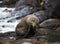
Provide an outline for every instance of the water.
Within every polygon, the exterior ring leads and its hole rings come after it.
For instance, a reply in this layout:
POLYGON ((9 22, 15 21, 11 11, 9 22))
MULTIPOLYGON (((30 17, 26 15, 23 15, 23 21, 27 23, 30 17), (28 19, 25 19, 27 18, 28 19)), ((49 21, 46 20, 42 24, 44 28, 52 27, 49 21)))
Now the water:
POLYGON ((11 12, 7 11, 9 10, 14 11, 15 8, 11 8, 3 7, 1 8, 0 6, 0 33, 4 33, 8 32, 15 31, 15 28, 19 21, 19 20, 16 19, 16 17, 12 17, 11 12), (6 11, 4 10, 7 9, 6 11), (9 21, 9 22, 8 23, 8 21, 9 21))

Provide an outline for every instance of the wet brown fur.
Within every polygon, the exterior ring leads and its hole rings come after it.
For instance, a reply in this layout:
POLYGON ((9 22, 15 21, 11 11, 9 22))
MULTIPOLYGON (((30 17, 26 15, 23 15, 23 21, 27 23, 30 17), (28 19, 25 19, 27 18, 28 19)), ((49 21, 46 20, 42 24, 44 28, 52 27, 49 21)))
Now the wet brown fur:
POLYGON ((33 24, 36 28, 38 23, 39 23, 39 20, 38 17, 35 16, 35 15, 32 14, 32 15, 28 15, 21 20, 21 22, 16 26, 16 34, 18 36, 26 34, 29 27, 28 26, 32 25, 33 28, 33 24), (37 20, 32 23, 31 23, 31 19, 34 18, 34 20, 37 20), (35 17, 36 17, 36 18, 35 17), (31 23, 31 24, 30 23, 31 23))

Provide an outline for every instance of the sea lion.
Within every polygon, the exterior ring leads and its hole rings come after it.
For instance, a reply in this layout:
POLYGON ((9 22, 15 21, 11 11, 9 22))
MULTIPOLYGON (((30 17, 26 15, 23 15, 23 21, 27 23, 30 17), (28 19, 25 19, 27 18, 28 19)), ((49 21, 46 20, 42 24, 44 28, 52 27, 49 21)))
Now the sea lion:
POLYGON ((34 30, 35 32, 34 28, 35 29, 38 27, 39 21, 38 17, 33 14, 29 15, 28 15, 23 18, 20 23, 18 23, 17 27, 16 25, 16 30, 15 31, 17 36, 22 36, 26 34, 27 34, 30 36, 31 34, 31 36, 35 34, 34 30), (28 34, 28 33, 29 33, 30 34, 28 34))

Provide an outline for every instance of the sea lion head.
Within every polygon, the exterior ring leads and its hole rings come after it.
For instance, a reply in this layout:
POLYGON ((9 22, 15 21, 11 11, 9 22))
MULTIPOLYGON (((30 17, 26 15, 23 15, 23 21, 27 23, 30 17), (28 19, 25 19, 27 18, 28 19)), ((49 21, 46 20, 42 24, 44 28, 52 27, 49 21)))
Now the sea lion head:
POLYGON ((39 22, 39 21, 38 17, 32 14, 33 15, 29 15, 26 17, 28 17, 26 21, 28 25, 33 26, 31 27, 35 27, 38 26, 39 22))

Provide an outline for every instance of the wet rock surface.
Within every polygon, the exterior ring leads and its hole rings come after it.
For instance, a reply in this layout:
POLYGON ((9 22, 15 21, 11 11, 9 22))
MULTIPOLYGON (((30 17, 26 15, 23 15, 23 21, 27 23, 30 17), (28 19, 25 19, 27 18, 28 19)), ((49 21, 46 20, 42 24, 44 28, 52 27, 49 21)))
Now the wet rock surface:
POLYGON ((60 26, 60 20, 58 19, 48 19, 44 21, 40 24, 41 27, 50 28, 51 26, 52 30, 55 26, 56 27, 60 26))
POLYGON ((37 11, 38 10, 34 7, 30 6, 26 6, 20 10, 18 8, 17 12, 16 9, 13 13, 12 11, 12 15, 16 15, 22 17, 28 15, 28 14, 32 14, 32 13, 37 11))
POLYGON ((39 11, 38 11, 34 13, 33 14, 37 16, 39 19, 41 23, 43 21, 49 18, 47 17, 48 15, 46 11, 41 10, 39 11))
POLYGON ((59 17, 60 17, 59 13, 60 15, 60 8, 59 10, 60 6, 59 3, 60 5, 60 0, 47 0, 45 4, 46 9, 49 13, 51 17, 52 18, 56 18, 60 19, 59 17))

